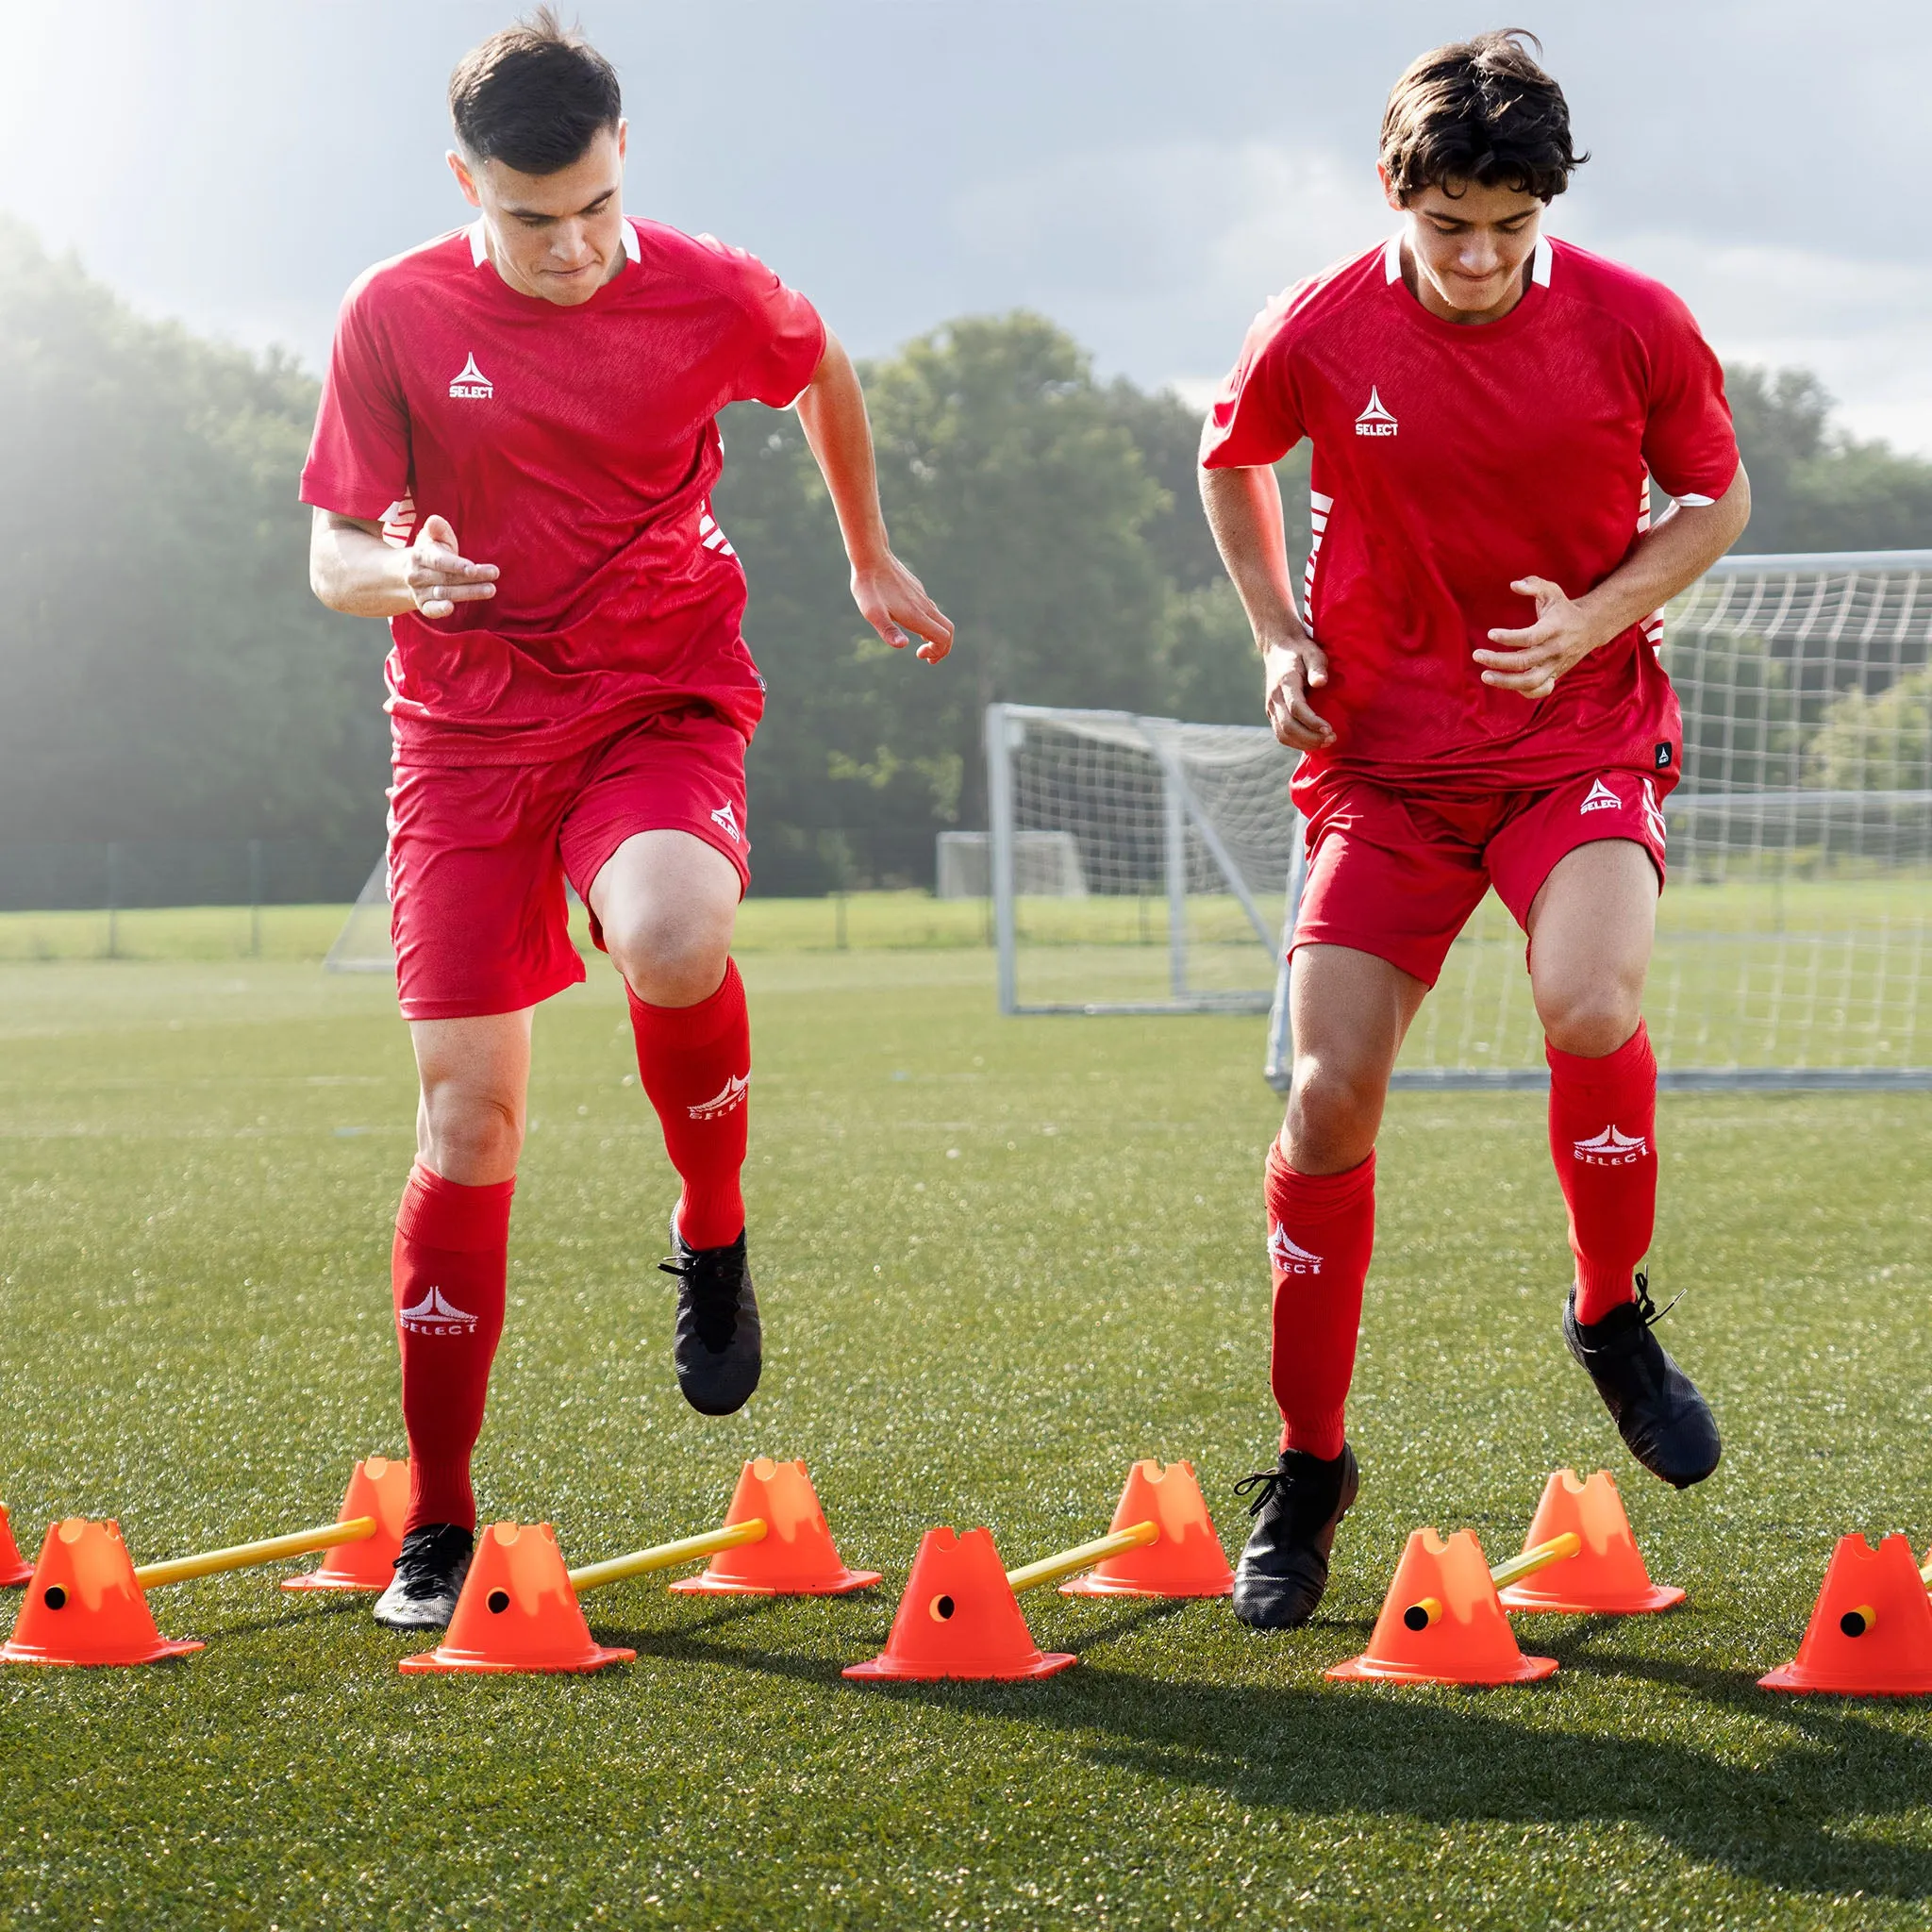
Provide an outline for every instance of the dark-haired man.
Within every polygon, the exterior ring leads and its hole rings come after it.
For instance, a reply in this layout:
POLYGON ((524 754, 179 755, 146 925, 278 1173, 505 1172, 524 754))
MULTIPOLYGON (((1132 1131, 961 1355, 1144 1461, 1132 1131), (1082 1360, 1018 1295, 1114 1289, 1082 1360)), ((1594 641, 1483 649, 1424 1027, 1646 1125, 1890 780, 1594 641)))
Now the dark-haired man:
POLYGON ((400 997, 419 1064, 418 1156, 397 1218, 391 1274, 412 1483, 403 1554, 375 1616, 398 1629, 446 1624, 470 1560, 475 1508, 469 1473, 503 1318, 509 1207, 523 1135, 533 1007, 585 975, 567 931, 566 878, 626 982, 641 1075, 683 1186, 671 1226, 679 1296, 673 1357, 685 1398, 708 1415, 739 1409, 758 1382, 762 1345, 741 1196, 751 1061, 744 994, 728 949, 748 868, 744 757, 765 690, 740 634, 745 578, 708 501, 722 462, 716 413, 740 398, 796 407, 839 516, 858 608, 887 642, 935 663, 949 650, 952 627, 890 548, 878 506, 865 405, 849 358, 806 301, 748 255, 622 212, 625 125, 610 65, 545 9, 466 56, 450 83, 456 146, 447 160, 477 220, 366 273, 345 298, 301 494, 315 508, 311 583, 332 608, 391 621, 387 674, 394 748, 388 858, 400 997))
POLYGON ((1661 804, 1682 757, 1679 709, 1657 658, 1661 607, 1729 547, 1750 508, 1717 363, 1682 303, 1654 281, 1541 234, 1541 216, 1577 164, 1563 94, 1516 34, 1491 33, 1424 55, 1396 83, 1383 121, 1380 178, 1402 226, 1389 242, 1294 287, 1258 316, 1204 432, 1202 490, 1208 515, 1263 657, 1266 710, 1280 741, 1303 753, 1293 790, 1307 824, 1309 873, 1292 944, 1293 1089, 1264 1183, 1274 1289, 1272 1382, 1284 1422, 1277 1467, 1253 1478, 1257 1521, 1237 1574, 1236 1614, 1261 1629, 1305 1624, 1324 1591, 1333 1536, 1359 1484, 1342 1423, 1374 1235, 1374 1142, 1399 1044, 1461 926, 1491 886, 1529 934, 1529 974, 1550 1060, 1549 1141, 1569 1212, 1574 1277, 1562 1329, 1639 1461, 1680 1489, 1710 1474, 1721 1449, 1708 1407, 1658 1344, 1641 1274, 1654 1220, 1656 1067, 1640 1011, 1665 858, 1661 804), (1272 465, 1303 436, 1312 441, 1313 543, 1297 611, 1272 465), (1647 475, 1677 502, 1652 524, 1647 475))

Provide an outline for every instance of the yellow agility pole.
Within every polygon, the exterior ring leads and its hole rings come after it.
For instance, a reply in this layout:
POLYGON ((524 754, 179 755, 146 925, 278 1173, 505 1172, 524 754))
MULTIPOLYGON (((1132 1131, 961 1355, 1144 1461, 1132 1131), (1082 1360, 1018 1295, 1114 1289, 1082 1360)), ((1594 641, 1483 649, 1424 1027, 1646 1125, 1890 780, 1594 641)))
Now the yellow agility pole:
POLYGON ((1006 1581, 1015 1593, 1056 1583, 1126 1551, 1157 1542, 1159 1537, 1158 1525, 1151 1520, 1006 1573, 1006 1581))
POLYGON ((368 1539, 375 1534, 378 1523, 372 1515, 133 1569, 134 1581, 144 1591, 228 1571, 262 1565, 368 1539))
MULTIPOLYGON (((1553 1564, 1576 1556, 1582 1548, 1581 1535, 1572 1530, 1534 1546, 1491 1570, 1492 1583, 1499 1590, 1553 1564)), ((1405 1608, 1403 1621, 1408 1630, 1419 1632, 1434 1626, 1443 1613, 1444 1606, 1440 1598, 1425 1597, 1405 1608)))
POLYGON ((769 1526, 763 1518, 752 1518, 734 1524, 568 1571, 568 1579, 577 1592, 629 1577, 705 1558, 725 1550, 764 1540, 769 1526))

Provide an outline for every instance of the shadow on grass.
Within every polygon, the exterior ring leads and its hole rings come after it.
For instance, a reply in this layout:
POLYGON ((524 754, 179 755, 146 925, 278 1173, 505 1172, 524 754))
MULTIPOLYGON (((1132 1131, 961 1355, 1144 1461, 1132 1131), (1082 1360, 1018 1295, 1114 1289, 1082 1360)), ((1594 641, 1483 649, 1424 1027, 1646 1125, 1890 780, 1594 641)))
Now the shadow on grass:
POLYGON ((1118 1615, 1082 1635, 1083 1668, 1039 1683, 841 1685, 840 1660, 710 1641, 693 1630, 608 1631, 604 1638, 664 1661, 742 1668, 852 1694, 886 1698, 960 1720, 1018 1717, 1067 1734, 1093 1763, 1162 1783, 1218 1790, 1239 1804, 1311 1817, 1382 1815, 1445 1828, 1461 1824, 1634 1824, 1697 1861, 1759 1883, 1812 1893, 1865 1893, 1907 1902, 1932 1899, 1932 1849, 1874 1840, 1885 1820, 1932 1807, 1932 1746, 1876 1721, 1885 1704, 1781 1698, 1757 1690, 1751 1675, 1651 1659, 1591 1656, 1596 1623, 1538 1644, 1581 1676, 1645 1679, 1731 1722, 1739 1714, 1784 1733, 1750 1764, 1737 1760, 1748 1744, 1731 1729, 1722 1757, 1674 1739, 1557 1729, 1544 1721, 1536 1690, 1468 1690, 1288 1684, 1235 1687, 1128 1674, 1090 1660, 1093 1650, 1187 1607, 1153 1603, 1118 1615))

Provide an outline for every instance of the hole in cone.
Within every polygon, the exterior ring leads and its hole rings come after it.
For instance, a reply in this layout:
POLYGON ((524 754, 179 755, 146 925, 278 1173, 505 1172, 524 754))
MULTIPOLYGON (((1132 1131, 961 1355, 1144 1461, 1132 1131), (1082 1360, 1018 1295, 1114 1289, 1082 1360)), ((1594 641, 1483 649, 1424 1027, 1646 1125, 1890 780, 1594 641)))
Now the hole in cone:
POLYGON ((60 1586, 51 1586, 43 1592, 43 1601, 50 1609, 58 1610, 64 1607, 67 1601, 67 1593, 60 1586))
POLYGON ((502 1614, 509 1607, 510 1598, 507 1591, 500 1589, 491 1591, 487 1599, 487 1607, 492 1614, 502 1614))
POLYGON ((941 1594, 935 1597, 931 1605, 931 1614, 936 1621, 943 1622, 951 1619, 955 1612, 956 1605, 951 1595, 941 1594))

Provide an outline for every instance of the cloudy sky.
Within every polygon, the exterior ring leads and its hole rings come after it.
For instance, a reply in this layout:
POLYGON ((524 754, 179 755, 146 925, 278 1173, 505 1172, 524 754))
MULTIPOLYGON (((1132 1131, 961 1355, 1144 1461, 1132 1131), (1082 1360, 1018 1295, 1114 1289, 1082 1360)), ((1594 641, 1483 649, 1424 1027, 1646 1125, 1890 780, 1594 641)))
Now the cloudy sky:
MULTIPOLYGON (((1199 392, 1232 357, 1248 317, 1270 291, 1387 232, 1372 172, 1381 102, 1393 76, 1422 48, 1505 19, 1461 4, 1351 0, 580 0, 582 25, 619 65, 632 125, 629 207, 750 247, 811 295, 856 351, 875 353, 959 313, 1032 307, 1058 319, 1091 349, 1102 371, 1199 392)), ((281 341, 318 364, 341 289, 365 265, 464 219, 442 162, 448 68, 513 6, 439 0, 0 0, 0 203, 147 309, 253 345, 281 341)), ((1687 297, 1724 356, 1818 370, 1855 431, 1932 455, 1932 202, 1924 191, 1932 11, 1922 0, 1546 1, 1506 10, 1541 34, 1593 159, 1552 214, 1553 230, 1663 276, 1687 297)))

